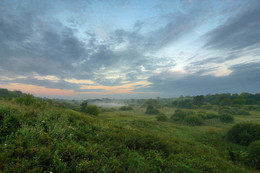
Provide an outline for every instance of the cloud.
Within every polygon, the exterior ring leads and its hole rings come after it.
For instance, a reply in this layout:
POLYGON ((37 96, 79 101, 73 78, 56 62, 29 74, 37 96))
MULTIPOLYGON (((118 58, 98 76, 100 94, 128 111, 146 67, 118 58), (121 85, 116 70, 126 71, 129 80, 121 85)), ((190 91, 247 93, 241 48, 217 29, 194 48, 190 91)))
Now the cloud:
POLYGON ((228 69, 233 72, 228 75, 219 77, 211 75, 206 75, 202 76, 196 73, 191 74, 187 73, 171 72, 164 72, 149 78, 148 81, 152 83, 149 88, 143 89, 138 89, 133 91, 141 91, 146 92, 151 91, 158 92, 164 97, 171 97, 183 95, 194 95, 214 93, 228 93, 226 92, 235 93, 248 92, 255 93, 259 92, 260 80, 260 63, 249 63, 247 64, 239 64, 232 66, 228 69))
POLYGON ((258 1, 250 1, 241 12, 235 16, 230 17, 225 23, 213 30, 209 32, 205 35, 207 39, 207 41, 205 45, 206 48, 213 49, 227 49, 236 50, 248 48, 255 46, 259 46, 260 40, 260 20, 258 19, 260 15, 260 2, 258 1))
POLYGON ((69 83, 80 84, 95 84, 95 82, 90 80, 78 80, 74 78, 70 78, 72 79, 62 79, 65 81, 69 83))
POLYGON ((55 82, 57 82, 61 79, 57 77, 56 76, 50 75, 45 76, 35 75, 34 78, 38 80, 47 80, 55 82))
MULTIPOLYGON (((258 16, 259 3, 245 8, 249 8, 219 27, 206 34, 207 41, 205 46, 209 49, 203 49, 190 61, 185 61, 190 55, 186 50, 195 49, 191 47, 182 47, 181 43, 194 39, 195 29, 202 28, 202 33, 208 31, 208 23, 216 14, 225 19, 225 15, 216 13, 233 6, 222 4, 213 9, 213 1, 188 3, 188 1, 160 2, 155 12, 147 7, 147 14, 131 7, 136 3, 130 2, 128 10, 124 10, 122 15, 115 17, 122 22, 111 20, 112 17, 104 18, 104 12, 98 12, 94 9, 101 4, 109 11, 118 10, 122 6, 115 2, 108 3, 104 2, 78 1, 74 3, 61 1, 54 2, 42 1, 37 4, 30 1, 23 2, 17 1, 0 1, 0 8, 0 75, 0 84, 14 88, 19 84, 25 88, 26 84, 34 93, 37 87, 43 87, 38 90, 46 94, 45 90, 51 93, 57 89, 57 93, 66 92, 77 95, 98 94, 102 95, 111 94, 130 94, 151 93, 169 91, 191 91, 185 84, 193 85, 189 80, 194 82, 194 88, 199 87, 198 81, 206 81, 215 82, 210 77, 220 82, 237 74, 239 70, 229 66, 237 63, 224 64, 229 61, 244 59, 244 62, 255 62, 259 55, 258 41, 259 31, 259 23, 254 15, 258 16), (123 22, 121 17, 131 13, 135 14, 135 10, 142 15, 133 15, 123 22), (222 54, 212 49, 229 49, 222 54), (170 72, 172 69, 185 71, 184 73, 170 72), (240 51, 240 48, 250 48, 254 49, 240 51), (216 73, 222 74, 222 77, 216 77, 216 73), (179 55, 174 51, 185 52, 179 55), (97 17, 101 17, 100 21, 95 21, 97 17), (170 53, 165 53, 167 48, 170 53), (181 83, 176 85, 175 81, 181 83), (171 86, 176 88, 173 90, 171 86)), ((152 2, 149 6, 154 5, 152 2)))
POLYGON ((139 81, 130 83, 132 82, 123 85, 113 86, 96 85, 89 85, 91 86, 82 85, 80 89, 85 90, 93 90, 100 89, 106 91, 106 93, 112 94, 125 93, 137 93, 132 91, 135 89, 140 88, 144 88, 149 87, 149 86, 151 83, 147 81, 139 81))

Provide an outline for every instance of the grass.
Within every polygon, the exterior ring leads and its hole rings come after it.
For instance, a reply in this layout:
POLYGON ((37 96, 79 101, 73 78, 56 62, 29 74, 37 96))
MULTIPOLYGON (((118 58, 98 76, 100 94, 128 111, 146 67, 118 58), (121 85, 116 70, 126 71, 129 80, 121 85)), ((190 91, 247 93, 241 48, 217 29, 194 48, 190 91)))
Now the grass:
MULTIPOLYGON (((136 107, 130 111, 121 111, 117 110, 109 112, 103 112, 97 117, 67 109, 55 107, 51 104, 44 103, 27 105, 19 104, 14 101, 8 101, 0 100, 0 114, 2 113, 4 118, 1 122, 0 159, 0 171, 3 172, 257 172, 257 170, 244 164, 238 159, 234 161, 230 158, 228 147, 232 146, 233 151, 242 152, 247 150, 239 145, 232 144, 225 139, 225 135, 227 131, 233 124, 220 122, 218 119, 212 119, 206 120, 202 126, 189 126, 181 122, 162 122, 156 120, 156 115, 145 115, 145 108, 136 107), (5 126, 9 127, 15 118, 16 126, 7 133, 3 134, 5 126)), ((259 122, 259 112, 251 112, 251 116, 235 116, 235 122, 247 121, 255 121, 259 122)), ((174 112, 175 108, 163 108, 159 110, 169 118, 174 112)), ((242 157, 240 153, 237 158, 242 157)))

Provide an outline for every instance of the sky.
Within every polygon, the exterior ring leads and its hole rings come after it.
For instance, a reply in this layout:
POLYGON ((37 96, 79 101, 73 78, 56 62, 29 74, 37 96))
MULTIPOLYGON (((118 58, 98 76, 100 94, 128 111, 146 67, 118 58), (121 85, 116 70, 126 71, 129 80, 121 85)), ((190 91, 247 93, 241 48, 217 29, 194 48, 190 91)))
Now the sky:
POLYGON ((0 0, 0 88, 6 88, 10 90, 18 90, 41 97, 73 99, 102 98, 154 98, 158 96, 163 98, 205 94, 226 93, 239 93, 243 92, 260 93, 260 0, 127 0, 0 0))

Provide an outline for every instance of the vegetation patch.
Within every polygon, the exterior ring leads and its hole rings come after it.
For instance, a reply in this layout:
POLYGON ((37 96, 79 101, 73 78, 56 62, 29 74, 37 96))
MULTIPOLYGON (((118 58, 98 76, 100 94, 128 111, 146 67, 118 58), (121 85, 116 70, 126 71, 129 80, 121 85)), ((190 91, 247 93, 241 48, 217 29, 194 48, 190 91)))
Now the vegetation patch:
POLYGON ((126 111, 133 110, 133 107, 129 106, 124 106, 120 107, 121 112, 122 111, 126 111))
POLYGON ((227 123, 233 123, 234 121, 234 117, 232 115, 225 113, 221 115, 220 114, 219 118, 222 122, 227 123))
POLYGON ((159 121, 167 121, 168 119, 166 115, 162 113, 160 113, 160 114, 156 116, 156 119, 159 121))
POLYGON ((247 122, 243 122, 235 125, 228 131, 227 136, 229 140, 235 143, 247 146, 248 145, 252 142, 258 140, 260 140, 260 124, 253 123, 247 122))
POLYGON ((193 126, 200 125, 204 124, 203 123, 203 120, 200 116, 196 115, 190 115, 186 116, 184 120, 185 122, 186 123, 193 126))

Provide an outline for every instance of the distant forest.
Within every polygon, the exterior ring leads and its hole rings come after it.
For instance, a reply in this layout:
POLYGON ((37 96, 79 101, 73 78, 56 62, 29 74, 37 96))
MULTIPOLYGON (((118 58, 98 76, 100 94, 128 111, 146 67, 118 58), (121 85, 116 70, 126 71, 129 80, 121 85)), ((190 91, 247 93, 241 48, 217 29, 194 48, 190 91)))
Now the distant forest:
MULTIPOLYGON (((174 107, 190 109, 199 107, 202 108, 206 108, 212 105, 226 106, 235 105, 260 105, 260 93, 253 94, 244 92, 245 93, 237 94, 226 93, 220 94, 213 94, 193 96, 188 96, 184 97, 182 96, 178 98, 167 98, 147 99, 131 99, 125 100, 123 101, 127 104, 136 104, 134 103, 149 105, 162 105, 170 107, 174 107)), ((6 89, 1 89, 0 87, 0 98, 11 99, 11 98, 15 98, 27 95, 28 94, 23 93, 20 91, 10 91, 6 89)), ((74 100, 71 101, 67 100, 68 101, 61 99, 51 99, 53 100, 60 103, 67 104, 62 107, 70 107, 68 104, 71 103, 75 104, 79 104, 81 102, 74 100)), ((115 99, 94 99, 94 101, 103 101, 107 102, 111 101, 115 101, 115 99)), ((89 99, 90 101, 92 100, 93 102, 93 99, 89 99)))

